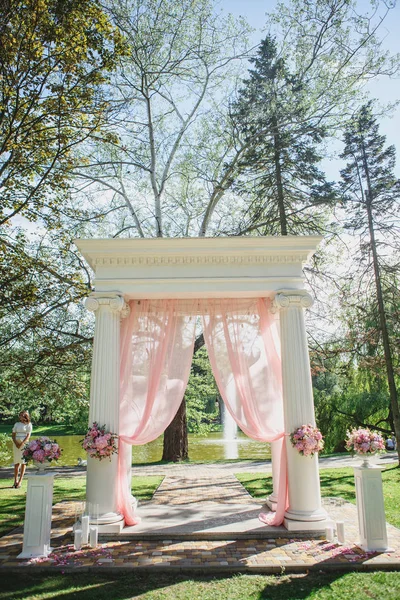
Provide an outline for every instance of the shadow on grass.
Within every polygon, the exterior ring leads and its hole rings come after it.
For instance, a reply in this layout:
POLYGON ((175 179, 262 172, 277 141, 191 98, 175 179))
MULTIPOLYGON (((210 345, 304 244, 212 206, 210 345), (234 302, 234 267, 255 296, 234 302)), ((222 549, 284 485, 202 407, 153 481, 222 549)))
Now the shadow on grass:
MULTIPOLYGON (((23 580, 11 575, 2 576, 2 588, 0 596, 1 600, 29 600, 34 598, 49 597, 62 600, 111 600, 126 600, 139 597, 170 600, 197 598, 208 600, 215 598, 227 598, 234 600, 250 598, 254 600, 304 600, 311 597, 317 592, 327 592, 320 597, 329 598, 360 598, 367 585, 373 585, 375 594, 371 597, 379 597, 379 589, 386 598, 384 591, 391 588, 395 594, 399 589, 399 579, 397 573, 386 572, 347 574, 340 572, 313 572, 296 575, 279 575, 275 576, 247 575, 217 576, 195 574, 185 575, 181 573, 133 573, 127 574, 55 573, 50 576, 42 574, 24 574, 23 580)), ((389 595, 390 599, 397 596, 389 595)))

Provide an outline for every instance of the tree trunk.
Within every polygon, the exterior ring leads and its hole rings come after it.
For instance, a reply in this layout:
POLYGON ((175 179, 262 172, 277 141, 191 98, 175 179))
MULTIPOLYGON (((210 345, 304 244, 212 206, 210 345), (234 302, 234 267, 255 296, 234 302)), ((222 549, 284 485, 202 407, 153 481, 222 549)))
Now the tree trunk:
POLYGON ((185 399, 183 400, 173 420, 164 432, 163 450, 162 461, 168 461, 177 462, 188 459, 188 439, 187 430, 186 407, 185 399))
POLYGON ((284 193, 282 179, 280 160, 280 138, 278 129, 278 125, 276 117, 273 117, 272 120, 273 131, 274 149, 274 153, 275 173, 276 179, 278 200, 279 218, 280 223, 281 235, 285 236, 288 235, 287 228, 287 222, 285 209, 284 202, 284 193))
POLYGON ((366 204, 368 219, 368 223, 371 247, 373 259, 373 264, 379 315, 382 337, 390 398, 390 405, 396 437, 399 462, 400 467, 400 413, 394 374, 392 355, 390 345, 382 288, 379 263, 376 245, 374 226, 372 211, 372 189, 367 159, 364 145, 362 146, 363 154, 363 164, 367 182, 368 192, 367 190, 366 204))
MULTIPOLYGON (((185 399, 183 400, 173 420, 164 432, 163 451, 162 460, 177 462, 188 459, 188 437, 187 430, 186 407, 185 399)), ((194 355, 204 344, 204 337, 202 333, 195 341, 194 350, 194 355)))

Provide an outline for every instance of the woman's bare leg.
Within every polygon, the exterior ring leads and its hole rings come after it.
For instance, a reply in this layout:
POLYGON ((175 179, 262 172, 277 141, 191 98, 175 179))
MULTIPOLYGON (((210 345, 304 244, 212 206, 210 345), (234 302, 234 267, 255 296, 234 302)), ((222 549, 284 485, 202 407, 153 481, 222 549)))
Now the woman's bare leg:
POLYGON ((26 468, 26 464, 21 464, 20 467, 20 474, 19 479, 17 485, 18 488, 19 486, 20 488, 21 484, 26 468))
POLYGON ((20 467, 19 463, 15 463, 17 464, 14 464, 14 486, 16 486, 18 482, 18 477, 19 465, 20 467))

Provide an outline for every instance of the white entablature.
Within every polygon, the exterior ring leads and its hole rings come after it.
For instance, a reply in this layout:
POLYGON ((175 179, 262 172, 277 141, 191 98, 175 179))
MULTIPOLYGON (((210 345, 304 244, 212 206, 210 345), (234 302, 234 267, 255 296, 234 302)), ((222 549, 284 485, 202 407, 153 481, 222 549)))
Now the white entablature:
POLYGON ((265 296, 278 290, 303 289, 303 264, 307 262, 315 251, 322 238, 318 236, 296 236, 273 237, 174 238, 128 239, 79 239, 74 242, 95 273, 95 288, 97 293, 116 291, 123 294, 126 299, 132 298, 255 297, 265 296))

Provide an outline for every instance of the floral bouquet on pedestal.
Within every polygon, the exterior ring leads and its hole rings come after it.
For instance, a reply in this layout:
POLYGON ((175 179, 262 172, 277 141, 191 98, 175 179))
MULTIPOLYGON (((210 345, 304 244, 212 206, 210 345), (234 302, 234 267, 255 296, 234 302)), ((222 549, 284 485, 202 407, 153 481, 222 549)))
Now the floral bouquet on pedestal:
POLYGON ((100 460, 107 458, 111 459, 112 455, 118 452, 117 442, 118 436, 114 433, 108 432, 105 426, 100 427, 96 421, 88 429, 86 436, 81 442, 83 449, 87 452, 90 457, 100 460))
POLYGON ((41 437, 25 444, 22 454, 26 463, 32 461, 39 465, 43 465, 48 462, 57 461, 61 455, 61 449, 57 442, 51 440, 47 437, 41 437))
POLYGON ((323 449, 324 445, 322 435, 319 429, 309 424, 303 425, 290 434, 290 439, 293 446, 301 455, 308 456, 312 456, 323 449))
POLYGON ((368 457, 368 455, 373 455, 385 451, 385 443, 383 438, 380 434, 373 432, 367 428, 363 428, 355 429, 347 432, 346 449, 363 457, 368 457))

